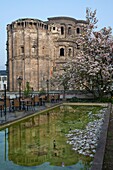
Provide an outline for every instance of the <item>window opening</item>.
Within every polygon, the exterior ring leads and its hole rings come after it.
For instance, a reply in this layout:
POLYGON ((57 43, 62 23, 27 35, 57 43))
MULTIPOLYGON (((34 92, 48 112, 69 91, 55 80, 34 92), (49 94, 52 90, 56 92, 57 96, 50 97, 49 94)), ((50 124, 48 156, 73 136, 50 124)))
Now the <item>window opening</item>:
POLYGON ((34 54, 36 46, 34 44, 32 47, 32 51, 34 54))
POLYGON ((20 26, 20 23, 17 23, 18 26, 20 26))
POLYGON ((24 23, 22 22, 21 24, 23 28, 24 24, 24 23))
POLYGON ((80 49, 80 45, 78 43, 77 45, 77 49, 80 49))
POLYGON ((69 27, 68 30, 68 34, 71 35, 71 27, 69 27))
POLYGON ((72 53, 71 48, 69 48, 68 53, 69 56, 71 56, 71 51, 72 53))
POLYGON ((61 27, 61 35, 65 34, 64 33, 64 27, 61 27))
POLYGON ((53 30, 55 30, 55 27, 53 27, 53 30))
POLYGON ((24 53, 24 48, 25 47, 21 46, 21 53, 24 53))
POLYGON ((76 30, 78 35, 80 32, 80 28, 76 28, 78 29, 76 30))
POLYGON ((64 48, 61 48, 60 51, 60 56, 64 56, 64 48))

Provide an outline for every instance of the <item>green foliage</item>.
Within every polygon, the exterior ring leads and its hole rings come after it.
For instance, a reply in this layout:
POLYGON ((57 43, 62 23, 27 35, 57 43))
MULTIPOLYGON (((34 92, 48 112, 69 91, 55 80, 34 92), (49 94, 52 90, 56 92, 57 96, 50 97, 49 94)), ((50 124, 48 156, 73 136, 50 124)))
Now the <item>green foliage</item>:
POLYGON ((109 97, 96 98, 92 98, 91 100, 91 98, 87 99, 81 99, 74 97, 72 98, 68 101, 73 102, 93 102, 91 103, 96 102, 109 103, 113 103, 113 98, 109 97))
POLYGON ((98 100, 101 102, 106 103, 106 102, 109 103, 113 103, 113 98, 108 97, 104 97, 98 100))
POLYGON ((30 83, 28 82, 26 82, 26 86, 24 92, 24 96, 27 97, 30 95, 31 91, 30 83))
POLYGON ((40 95, 45 94, 46 94, 46 92, 43 87, 39 92, 40 95))

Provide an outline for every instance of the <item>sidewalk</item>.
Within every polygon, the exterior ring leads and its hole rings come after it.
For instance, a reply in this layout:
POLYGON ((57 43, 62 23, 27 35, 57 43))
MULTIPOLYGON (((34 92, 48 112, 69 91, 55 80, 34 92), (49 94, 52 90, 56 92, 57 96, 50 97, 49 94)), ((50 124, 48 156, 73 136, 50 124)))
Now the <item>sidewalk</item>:
MULTIPOLYGON (((5 124, 10 123, 12 122, 20 119, 31 115, 36 113, 42 110, 45 110, 51 107, 56 106, 62 103, 62 101, 58 101, 60 102, 50 103, 45 103, 45 105, 39 106, 35 106, 27 111, 28 110, 14 111, 11 112, 7 111, 6 114, 6 117, 3 112, 2 114, 2 118, 0 115, 0 126, 4 125, 5 124)), ((105 103, 70 103, 70 105, 96 105, 101 106, 101 105, 105 106, 109 105, 105 103)), ((67 106, 67 101, 66 103, 64 102, 63 101, 64 106, 66 104, 67 106)))
POLYGON ((31 115, 43 110, 45 110, 51 107, 55 106, 59 104, 61 104, 61 102, 57 102, 59 103, 46 103, 45 105, 39 106, 34 106, 34 107, 29 109, 27 112, 27 110, 23 110, 19 111, 20 110, 16 111, 10 111, 12 112, 7 111, 6 113, 6 117, 3 112, 2 114, 2 118, 0 115, 0 126, 7 124, 20 119, 31 115))

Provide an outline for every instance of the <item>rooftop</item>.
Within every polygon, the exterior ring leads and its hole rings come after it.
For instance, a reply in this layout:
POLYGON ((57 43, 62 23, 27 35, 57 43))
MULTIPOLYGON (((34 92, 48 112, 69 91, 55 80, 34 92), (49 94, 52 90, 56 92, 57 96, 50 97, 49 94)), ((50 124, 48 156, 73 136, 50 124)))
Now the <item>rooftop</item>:
POLYGON ((0 76, 2 76, 7 75, 7 74, 6 70, 0 70, 0 76))

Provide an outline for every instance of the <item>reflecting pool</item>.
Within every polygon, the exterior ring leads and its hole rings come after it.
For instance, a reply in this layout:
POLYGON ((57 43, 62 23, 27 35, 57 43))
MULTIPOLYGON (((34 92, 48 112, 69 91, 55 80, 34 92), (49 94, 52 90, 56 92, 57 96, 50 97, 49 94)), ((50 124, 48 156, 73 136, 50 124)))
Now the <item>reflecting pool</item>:
POLYGON ((51 110, 37 115, 25 120, 12 125, 7 128, 0 131, 0 170, 57 170, 87 170, 91 167, 91 163, 93 158, 79 154, 76 151, 72 150, 72 146, 67 143, 67 139, 66 135, 71 130, 76 129, 84 129, 84 128, 90 120, 89 121, 88 114, 90 112, 97 114, 103 107, 87 106, 61 106, 51 110))

